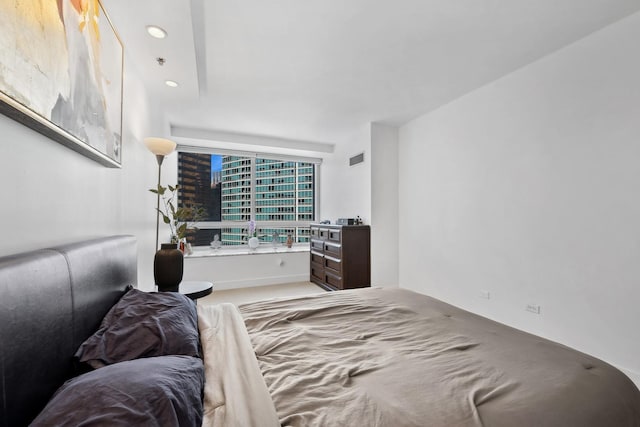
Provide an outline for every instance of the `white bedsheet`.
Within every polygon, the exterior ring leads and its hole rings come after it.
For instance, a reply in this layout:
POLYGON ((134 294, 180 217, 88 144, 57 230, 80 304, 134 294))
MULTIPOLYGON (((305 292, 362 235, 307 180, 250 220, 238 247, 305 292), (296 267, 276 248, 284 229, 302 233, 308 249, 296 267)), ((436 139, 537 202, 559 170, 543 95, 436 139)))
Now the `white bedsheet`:
POLYGON ((242 318, 233 304, 220 304, 209 306, 198 305, 199 326, 205 367, 204 414, 203 427, 259 427, 280 426, 273 402, 270 396, 260 370, 242 318))

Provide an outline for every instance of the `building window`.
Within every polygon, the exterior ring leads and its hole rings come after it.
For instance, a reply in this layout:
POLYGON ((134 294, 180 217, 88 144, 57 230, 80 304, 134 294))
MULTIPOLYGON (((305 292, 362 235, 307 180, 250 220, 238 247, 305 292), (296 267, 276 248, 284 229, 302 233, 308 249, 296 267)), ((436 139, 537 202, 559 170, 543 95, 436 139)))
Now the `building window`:
POLYGON ((317 164, 297 160, 266 158, 259 156, 247 156, 178 151, 178 161, 179 207, 203 207, 206 214, 198 223, 198 230, 188 234, 188 241, 195 246, 208 246, 217 236, 224 246, 245 245, 247 221, 253 220, 257 222, 260 240, 270 242, 275 239, 284 244, 290 234, 295 242, 309 242, 309 224, 314 221, 316 212, 315 189, 317 164))

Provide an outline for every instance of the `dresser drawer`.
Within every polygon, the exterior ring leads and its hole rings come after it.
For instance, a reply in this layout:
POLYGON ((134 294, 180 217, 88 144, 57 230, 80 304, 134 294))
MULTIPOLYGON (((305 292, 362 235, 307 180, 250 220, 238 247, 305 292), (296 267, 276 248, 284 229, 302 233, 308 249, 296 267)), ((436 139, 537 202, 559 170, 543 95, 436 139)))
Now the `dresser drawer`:
POLYGON ((324 254, 335 257, 336 258, 341 258, 341 245, 337 244, 334 244, 326 242, 325 244, 324 242, 324 254))
POLYGON ((318 239, 319 237, 319 229, 317 228, 312 227, 310 230, 311 238, 315 238, 318 239))
POLYGON ((312 279, 315 279, 321 282, 323 282, 325 278, 324 268, 320 265, 313 263, 310 267, 310 275, 312 279))
POLYGON ((326 283, 335 288, 339 289, 343 289, 343 283, 342 278, 336 275, 329 273, 325 273, 326 281, 326 283))
MULTIPOLYGON (((313 276, 311 276, 310 279, 310 281, 318 285, 324 289, 327 289, 325 284, 324 280, 321 280, 313 276)), ((331 290, 333 289, 328 289, 331 290)))
POLYGON ((329 229, 328 231, 327 240, 340 243, 341 239, 341 230, 337 229, 329 229))
POLYGON ((310 261, 317 264, 322 265, 324 264, 324 256, 320 253, 316 253, 318 252, 311 251, 310 254, 310 261))
POLYGON ((318 237, 323 240, 326 240, 328 236, 329 230, 324 228, 320 228, 318 231, 318 237))
POLYGON ((324 266, 326 270, 336 273, 337 275, 341 275, 342 273, 342 263, 340 259, 333 258, 328 256, 324 257, 324 266))
POLYGON ((323 253, 324 249, 324 242, 320 240, 311 239, 311 241, 310 246, 312 251, 316 251, 320 253, 323 253))

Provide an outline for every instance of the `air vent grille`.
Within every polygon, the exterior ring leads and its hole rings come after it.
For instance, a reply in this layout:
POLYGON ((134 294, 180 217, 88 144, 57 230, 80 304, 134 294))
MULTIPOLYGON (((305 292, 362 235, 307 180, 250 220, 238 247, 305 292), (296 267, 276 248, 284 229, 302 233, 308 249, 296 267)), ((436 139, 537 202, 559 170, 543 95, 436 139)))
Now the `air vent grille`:
POLYGON ((360 163, 364 162, 364 153, 361 153, 354 156, 349 159, 349 165, 352 166, 356 165, 360 163))

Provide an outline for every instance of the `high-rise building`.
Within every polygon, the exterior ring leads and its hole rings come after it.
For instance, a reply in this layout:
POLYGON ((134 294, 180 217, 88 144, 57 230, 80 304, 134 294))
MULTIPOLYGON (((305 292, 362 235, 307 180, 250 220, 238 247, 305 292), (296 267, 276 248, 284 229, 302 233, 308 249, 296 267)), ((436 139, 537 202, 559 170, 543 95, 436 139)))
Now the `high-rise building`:
POLYGON ((180 188, 178 195, 181 206, 187 207, 204 208, 206 212, 206 219, 211 221, 220 220, 219 214, 217 219, 215 219, 216 215, 213 195, 211 191, 211 160, 210 156, 204 156, 194 153, 178 152, 178 171, 180 188))
POLYGON ((222 243, 228 245, 236 245, 243 244, 245 235, 244 223, 248 222, 251 218, 251 158, 235 156, 223 156, 222 161, 221 184, 222 187, 221 210, 222 221, 242 221, 244 226, 236 228, 226 228, 222 230, 222 243))
MULTIPOLYGON (((314 168, 312 164, 297 162, 255 158, 255 219, 257 223, 268 221, 285 221, 289 222, 313 220, 314 202, 313 192, 314 168)), ((222 221, 249 221, 251 217, 252 188, 251 181, 251 158, 224 156, 222 163, 222 221)), ((308 233, 293 227, 263 228, 258 231, 263 235, 273 236, 277 232, 280 243, 286 241, 287 235, 291 234, 295 241, 308 241, 308 233)), ((242 244, 246 233, 244 228, 223 229, 222 240, 224 244, 242 244)))
POLYGON ((284 243, 290 233, 295 242, 309 242, 309 228, 295 226, 295 222, 308 222, 313 220, 314 212, 314 165, 309 163, 235 156, 228 156, 179 152, 178 163, 178 177, 181 188, 179 196, 181 206, 203 207, 206 211, 206 217, 202 221, 219 222, 237 222, 238 226, 219 229, 201 229, 188 238, 194 245, 207 245, 218 234, 223 245, 240 245, 246 243, 247 222, 252 219, 252 211, 259 228, 258 232, 264 241, 270 241, 276 234, 278 241, 284 243), (276 222, 287 222, 287 226, 276 226, 276 222), (269 227, 260 224, 266 222, 271 223, 269 227))
POLYGON ((313 165, 288 161, 282 161, 266 159, 256 159, 256 221, 309 221, 313 219, 313 165))
MULTIPOLYGON (((220 186, 213 186, 211 170, 211 156, 193 153, 178 152, 178 175, 180 188, 178 194, 180 207, 203 208, 206 214, 199 220, 206 221, 221 221, 220 208, 220 186)), ((215 233, 204 230, 201 232, 189 233, 188 239, 195 246, 208 245, 215 233)))

